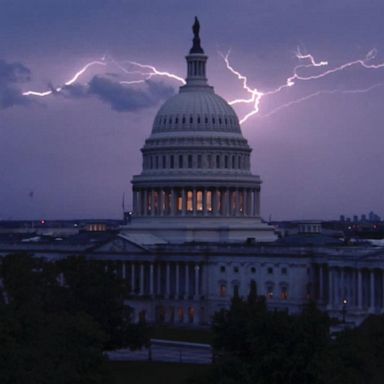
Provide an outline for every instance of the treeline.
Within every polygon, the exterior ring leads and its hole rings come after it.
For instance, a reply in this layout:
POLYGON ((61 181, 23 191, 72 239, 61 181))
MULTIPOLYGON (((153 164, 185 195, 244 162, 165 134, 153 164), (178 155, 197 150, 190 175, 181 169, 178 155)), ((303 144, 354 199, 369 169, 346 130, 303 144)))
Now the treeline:
POLYGON ((195 381, 199 383, 220 384, 333 384, 382 384, 384 379, 384 316, 371 316, 359 327, 341 332, 335 335, 330 335, 330 319, 313 304, 308 304, 300 315, 290 315, 284 311, 268 311, 264 299, 257 297, 254 290, 246 301, 235 297, 229 310, 222 310, 216 314, 213 321, 214 341, 214 349, 216 353, 216 362, 208 377, 195 381))
POLYGON ((146 328, 144 324, 133 324, 131 309, 124 304, 124 299, 129 295, 129 288, 124 280, 117 277, 105 262, 89 261, 82 257, 72 257, 53 262, 23 254, 5 256, 0 262, 0 383, 5 384, 86 384, 110 383, 111 378, 104 358, 103 351, 121 347, 138 348, 146 342, 146 328))

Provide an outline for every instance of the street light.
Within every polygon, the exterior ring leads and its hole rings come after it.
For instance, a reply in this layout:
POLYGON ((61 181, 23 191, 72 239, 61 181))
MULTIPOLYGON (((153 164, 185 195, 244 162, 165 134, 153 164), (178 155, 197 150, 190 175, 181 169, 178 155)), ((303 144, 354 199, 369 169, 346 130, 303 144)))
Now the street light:
POLYGON ((345 323, 346 321, 346 313, 348 301, 345 297, 343 300, 342 311, 342 322, 345 323))

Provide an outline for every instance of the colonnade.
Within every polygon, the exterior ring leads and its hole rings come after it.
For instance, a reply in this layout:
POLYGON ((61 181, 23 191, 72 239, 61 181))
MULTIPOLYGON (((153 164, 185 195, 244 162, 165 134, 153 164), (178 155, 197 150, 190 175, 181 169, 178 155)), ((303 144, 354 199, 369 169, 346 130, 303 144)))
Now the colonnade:
POLYGON ((242 188, 230 187, 216 188, 188 187, 154 188, 136 188, 133 189, 133 200, 134 214, 138 216, 185 216, 189 215, 194 216, 198 215, 205 216, 251 216, 249 217, 259 216, 260 208, 260 188, 242 188))
POLYGON ((202 287, 203 268, 201 264, 197 263, 181 262, 127 262, 123 261, 118 265, 117 270, 122 278, 127 280, 131 290, 131 295, 136 296, 145 296, 162 298, 167 299, 182 299, 186 300, 190 299, 199 300, 204 293, 202 287))
POLYGON ((353 309, 357 311, 367 311, 373 313, 384 312, 384 269, 362 267, 360 268, 350 267, 328 266, 321 264, 317 266, 317 299, 321 302, 327 304, 327 309, 353 309))

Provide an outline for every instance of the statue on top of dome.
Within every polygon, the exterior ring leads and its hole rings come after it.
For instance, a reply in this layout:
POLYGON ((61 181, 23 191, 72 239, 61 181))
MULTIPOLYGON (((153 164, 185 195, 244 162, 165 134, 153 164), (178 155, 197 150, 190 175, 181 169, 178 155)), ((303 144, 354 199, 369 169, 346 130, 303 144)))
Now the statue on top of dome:
POLYGON ((201 48, 200 41, 199 30, 200 32, 200 24, 198 19, 195 15, 195 20, 193 26, 192 25, 192 29, 194 36, 193 41, 193 45, 189 53, 204 53, 203 49, 201 48))

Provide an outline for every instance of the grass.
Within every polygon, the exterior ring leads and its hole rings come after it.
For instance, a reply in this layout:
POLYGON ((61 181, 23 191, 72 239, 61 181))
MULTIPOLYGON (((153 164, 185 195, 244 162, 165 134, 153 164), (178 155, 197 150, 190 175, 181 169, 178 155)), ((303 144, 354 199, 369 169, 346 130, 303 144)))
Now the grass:
POLYGON ((150 338, 161 339, 176 341, 181 341, 190 342, 211 344, 212 340, 212 333, 210 329, 203 329, 181 328, 176 328, 164 326, 157 326, 150 329, 150 338))
POLYGON ((208 373, 210 366, 208 365, 181 364, 153 362, 136 362, 116 361, 114 362, 109 362, 114 379, 116 384, 152 384, 156 383, 179 384, 187 384, 189 379, 196 377, 203 376, 208 373))

